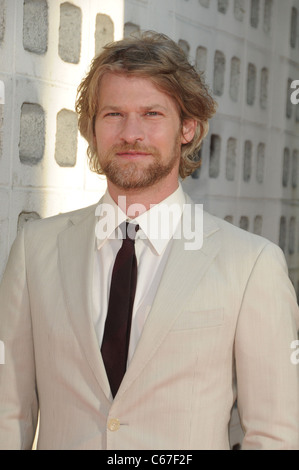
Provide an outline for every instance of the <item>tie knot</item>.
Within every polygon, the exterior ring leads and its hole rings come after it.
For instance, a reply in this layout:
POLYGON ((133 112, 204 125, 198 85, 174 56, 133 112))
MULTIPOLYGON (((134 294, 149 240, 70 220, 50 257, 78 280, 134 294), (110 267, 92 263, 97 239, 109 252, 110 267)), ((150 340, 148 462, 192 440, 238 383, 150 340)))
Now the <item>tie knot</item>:
POLYGON ((126 223, 126 238, 128 238, 134 241, 135 241, 136 235, 139 229, 139 225, 127 222, 126 223))
POLYGON ((126 223, 121 225, 120 228, 122 232, 123 239, 128 239, 134 241, 135 241, 136 235, 139 229, 139 225, 133 223, 127 222, 126 223))

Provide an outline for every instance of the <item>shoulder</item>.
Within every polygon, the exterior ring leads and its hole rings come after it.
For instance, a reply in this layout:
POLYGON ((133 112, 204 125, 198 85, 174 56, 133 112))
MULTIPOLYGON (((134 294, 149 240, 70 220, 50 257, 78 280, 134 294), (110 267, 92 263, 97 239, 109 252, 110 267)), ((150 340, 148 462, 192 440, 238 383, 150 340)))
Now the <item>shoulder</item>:
POLYGON ((221 250, 222 254, 228 259, 233 260, 238 264, 242 263, 244 266, 249 265, 253 266, 259 259, 274 260, 278 261, 285 271, 287 270, 285 257, 283 252, 279 246, 265 237, 251 233, 232 224, 222 219, 205 212, 204 213, 204 225, 208 223, 209 225, 214 224, 214 226, 218 228, 218 237, 220 238, 221 250))
POLYGON ((254 245, 258 246, 267 244, 272 242, 266 238, 243 229, 225 220, 210 214, 204 211, 204 223, 211 223, 211 220, 217 226, 222 236, 226 239, 230 240, 234 243, 247 244, 254 245))
POLYGON ((40 219, 35 220, 25 224, 25 230, 40 230, 52 228, 55 229, 55 227, 62 228, 70 222, 77 223, 91 215, 95 215, 96 208, 98 204, 93 205, 64 213, 60 213, 56 215, 40 219))
MULTIPOLYGON (((220 248, 220 252, 224 257, 228 256, 232 259, 250 258, 253 260, 264 251, 274 252, 280 258, 284 258, 283 252, 277 245, 267 238, 250 232, 240 228, 227 221, 216 216, 206 211, 203 205, 192 200, 189 195, 185 193, 186 207, 193 207, 190 212, 192 218, 196 219, 195 212, 202 213, 202 217, 203 223, 202 227, 203 231, 203 251, 205 248, 205 244, 208 244, 214 240, 220 248)), ((197 230, 198 226, 195 220, 195 225, 197 230)))
POLYGON ((212 235, 217 235, 221 240, 223 245, 234 248, 238 247, 257 248, 261 248, 269 244, 275 244, 266 238, 252 233, 238 227, 229 222, 214 215, 205 210, 204 205, 193 201, 185 192, 186 206, 195 206, 195 209, 190 211, 192 218, 196 212, 202 213, 203 225, 203 239, 208 238, 212 235))
POLYGON ((28 222, 25 225, 23 229, 23 234, 25 239, 25 243, 34 247, 34 243, 46 243, 48 244, 52 242, 55 243, 58 235, 72 225, 79 224, 90 218, 95 218, 95 212, 97 204, 72 211, 58 214, 53 216, 28 222))

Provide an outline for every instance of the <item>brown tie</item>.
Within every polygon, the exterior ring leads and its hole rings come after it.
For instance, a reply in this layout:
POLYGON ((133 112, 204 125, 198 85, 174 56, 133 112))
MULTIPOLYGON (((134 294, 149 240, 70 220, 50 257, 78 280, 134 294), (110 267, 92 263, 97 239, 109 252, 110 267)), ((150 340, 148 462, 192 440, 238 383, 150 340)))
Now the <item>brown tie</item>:
POLYGON ((137 264, 135 252, 135 239, 136 233, 139 227, 135 225, 126 223, 126 232, 123 236, 123 241, 122 246, 117 254, 114 265, 112 275, 108 308, 102 344, 101 351, 113 397, 115 397, 126 370, 131 328, 132 313, 136 288, 137 278, 137 264))

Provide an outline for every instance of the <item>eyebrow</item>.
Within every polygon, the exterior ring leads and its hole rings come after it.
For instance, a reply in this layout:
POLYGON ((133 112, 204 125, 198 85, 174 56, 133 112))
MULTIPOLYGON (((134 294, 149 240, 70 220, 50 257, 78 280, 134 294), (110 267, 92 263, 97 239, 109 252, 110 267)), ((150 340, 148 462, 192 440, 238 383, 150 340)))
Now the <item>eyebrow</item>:
MULTIPOLYGON (((167 108, 160 104, 152 104, 154 105, 143 106, 142 105, 140 109, 143 111, 150 111, 154 109, 162 110, 167 111, 167 108)), ((99 109, 98 112, 98 113, 102 113, 109 110, 110 111, 119 111, 123 108, 121 106, 109 105, 105 105, 105 106, 99 109)))
POLYGON ((98 110, 98 113, 102 113, 104 111, 109 110, 116 111, 120 109, 119 106, 117 106, 107 105, 103 107, 98 110))
POLYGON ((163 106, 159 104, 155 104, 148 106, 144 106, 140 108, 146 111, 148 111, 154 109, 160 109, 166 111, 168 111, 166 110, 168 109, 163 106))

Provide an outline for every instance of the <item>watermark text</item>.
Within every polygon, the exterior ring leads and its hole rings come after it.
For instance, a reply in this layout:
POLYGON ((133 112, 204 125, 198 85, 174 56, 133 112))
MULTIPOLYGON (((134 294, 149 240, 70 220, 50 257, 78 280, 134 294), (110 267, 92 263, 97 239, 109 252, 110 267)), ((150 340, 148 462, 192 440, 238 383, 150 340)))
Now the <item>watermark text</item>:
POLYGON ((299 340, 293 340, 291 344, 291 349, 295 349, 294 350, 291 355, 291 363, 295 365, 298 365, 299 363, 299 340))
POLYGON ((294 80, 291 84, 291 88, 296 90, 292 92, 291 95, 290 99, 292 104, 297 105, 299 102, 299 80, 294 80))
POLYGON ((118 211, 110 204, 104 203, 99 205, 96 210, 96 215, 99 219, 97 223, 95 232, 98 239, 102 240, 108 237, 116 239, 122 239, 126 236, 130 238, 135 238, 134 228, 129 228, 127 234, 124 234, 120 228, 114 232, 114 230, 119 224, 118 220, 123 220, 123 213, 126 212, 127 216, 133 219, 141 215, 143 226, 141 227, 144 231, 139 234, 139 238, 149 238, 152 240, 166 240, 171 238, 184 240, 184 250, 198 250, 202 247, 203 241, 203 204, 184 204, 183 207, 179 204, 167 204, 161 203, 157 205, 150 205, 150 210, 141 204, 136 204, 126 207, 126 199, 124 195, 118 198, 118 211))

